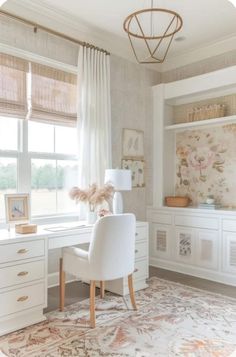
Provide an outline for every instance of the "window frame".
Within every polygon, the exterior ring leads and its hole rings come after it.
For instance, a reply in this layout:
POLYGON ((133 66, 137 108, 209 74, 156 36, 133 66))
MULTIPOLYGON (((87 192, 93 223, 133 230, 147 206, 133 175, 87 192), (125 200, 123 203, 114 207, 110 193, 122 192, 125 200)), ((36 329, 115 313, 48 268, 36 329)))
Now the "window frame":
MULTIPOLYGON (((28 149, 28 134, 29 120, 18 119, 17 128, 17 150, 0 150, 0 158, 13 158, 17 160, 17 182, 16 191, 24 193, 31 193, 31 160, 36 159, 52 160, 69 161, 78 161, 78 155, 56 153, 34 152, 30 152, 28 149)), ((78 218, 78 214, 75 209, 74 211, 63 213, 58 213, 56 212, 52 214, 43 215, 31 215, 33 221, 42 221, 42 223, 51 219, 56 222, 56 219, 62 217, 71 217, 78 218)), ((55 148, 55 127, 54 129, 54 150, 55 148)))

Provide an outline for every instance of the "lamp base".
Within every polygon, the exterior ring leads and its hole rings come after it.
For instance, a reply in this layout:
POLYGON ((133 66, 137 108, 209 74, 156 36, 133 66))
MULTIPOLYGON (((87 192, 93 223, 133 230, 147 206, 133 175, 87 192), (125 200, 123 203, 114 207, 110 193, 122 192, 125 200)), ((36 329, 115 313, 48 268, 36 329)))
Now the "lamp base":
POLYGON ((122 214, 123 212, 123 202, 122 195, 121 193, 116 191, 114 194, 113 199, 113 214, 122 214))

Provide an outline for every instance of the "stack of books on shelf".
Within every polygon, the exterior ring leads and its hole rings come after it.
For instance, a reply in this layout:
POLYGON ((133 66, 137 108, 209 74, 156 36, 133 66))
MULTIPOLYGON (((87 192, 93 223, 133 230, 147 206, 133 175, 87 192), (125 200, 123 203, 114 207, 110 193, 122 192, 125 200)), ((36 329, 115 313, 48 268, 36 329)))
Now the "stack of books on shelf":
POLYGON ((214 204, 200 203, 198 207, 198 208, 205 209, 212 209, 210 210, 219 209, 222 207, 218 204, 214 204))

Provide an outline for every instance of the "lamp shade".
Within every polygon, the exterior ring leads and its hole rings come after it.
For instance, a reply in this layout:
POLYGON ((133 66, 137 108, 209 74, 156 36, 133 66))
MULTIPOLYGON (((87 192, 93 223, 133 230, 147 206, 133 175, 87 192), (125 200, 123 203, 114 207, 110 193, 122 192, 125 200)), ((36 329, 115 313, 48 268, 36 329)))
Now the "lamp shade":
POLYGON ((105 172, 105 183, 111 183, 115 190, 118 191, 129 191, 132 189, 131 170, 121 169, 107 169, 105 172))

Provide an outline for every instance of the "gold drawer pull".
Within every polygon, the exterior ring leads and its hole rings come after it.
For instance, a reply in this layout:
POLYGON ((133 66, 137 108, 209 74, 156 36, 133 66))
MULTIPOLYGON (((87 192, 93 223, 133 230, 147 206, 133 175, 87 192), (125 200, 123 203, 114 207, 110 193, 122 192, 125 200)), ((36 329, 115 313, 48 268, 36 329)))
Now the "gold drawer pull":
POLYGON ((28 275, 28 272, 27 271, 24 271, 20 272, 16 275, 18 276, 22 277, 20 276, 24 276, 28 275))
POLYGON ((24 302, 25 301, 30 297, 26 296, 22 296, 18 298, 17 301, 18 302, 24 302))
POLYGON ((138 272, 138 268, 137 267, 134 271, 134 273, 138 272))
POLYGON ((28 249, 21 249, 17 251, 17 254, 26 254, 28 251, 28 249))
POLYGON ((135 251, 135 254, 139 253, 138 252, 137 248, 135 251))

